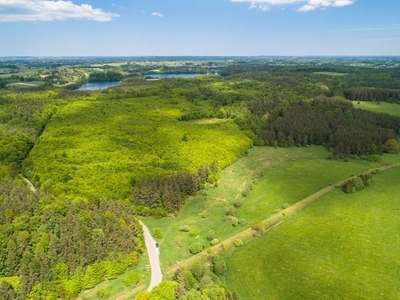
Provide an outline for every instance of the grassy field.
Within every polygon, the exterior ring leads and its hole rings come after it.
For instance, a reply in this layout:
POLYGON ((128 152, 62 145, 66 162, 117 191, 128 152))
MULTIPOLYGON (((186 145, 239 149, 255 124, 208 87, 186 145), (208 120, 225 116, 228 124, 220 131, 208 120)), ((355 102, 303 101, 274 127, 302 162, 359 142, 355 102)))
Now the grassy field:
POLYGON ((393 103, 380 102, 380 105, 376 102, 366 101, 360 101, 360 104, 358 104, 358 101, 352 101, 355 108, 358 108, 372 111, 376 113, 384 113, 395 116, 400 116, 400 105, 393 103))
POLYGON ((158 220, 147 218, 144 221, 151 231, 160 227, 164 233, 163 238, 159 240, 161 255, 162 268, 165 270, 192 256, 188 249, 193 242, 199 241, 207 248, 211 243, 205 238, 210 230, 215 230, 215 238, 225 239, 247 228, 257 221, 265 219, 274 214, 275 210, 280 210, 284 204, 292 204, 334 183, 351 176, 376 167, 382 165, 394 163, 399 159, 397 155, 385 155, 381 164, 358 160, 347 162, 326 159, 326 150, 322 147, 311 146, 306 148, 286 148, 258 147, 251 149, 247 155, 234 164, 228 167, 222 172, 219 187, 201 191, 199 195, 188 201, 179 215, 173 219, 167 218, 158 220), (246 220, 246 225, 234 227, 231 220, 224 221, 227 209, 233 209, 236 201, 243 201, 242 206, 236 209, 235 214, 237 218, 246 220), (185 225, 197 231, 196 236, 191 236, 187 233, 178 230, 185 225), (253 186, 247 197, 243 197, 243 191, 253 186))
POLYGON ((400 299, 400 241, 399 228, 400 197, 398 191, 400 180, 400 167, 379 173, 374 176, 374 183, 369 187, 357 193, 345 194, 340 189, 336 189, 315 202, 293 217, 269 231, 261 238, 253 240, 227 254, 228 270, 226 280, 229 287, 238 291, 243 299, 400 299))

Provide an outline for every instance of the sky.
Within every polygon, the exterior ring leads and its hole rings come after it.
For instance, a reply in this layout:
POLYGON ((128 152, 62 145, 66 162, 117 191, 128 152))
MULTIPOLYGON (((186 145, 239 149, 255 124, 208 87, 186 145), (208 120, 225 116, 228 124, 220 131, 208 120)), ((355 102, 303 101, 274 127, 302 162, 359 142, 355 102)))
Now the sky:
POLYGON ((315 56, 355 55, 359 56, 382 55, 400 55, 400 0, 109 0, 80 0, 60 1, 38 0, 0 0, 0 56, 315 56))

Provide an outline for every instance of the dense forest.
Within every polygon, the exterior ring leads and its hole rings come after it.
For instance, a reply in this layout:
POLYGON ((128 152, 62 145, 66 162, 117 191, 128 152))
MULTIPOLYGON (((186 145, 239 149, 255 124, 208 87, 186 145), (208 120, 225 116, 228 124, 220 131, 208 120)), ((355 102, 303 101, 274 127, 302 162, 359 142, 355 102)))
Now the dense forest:
MULTIPOLYGON (((194 71, 217 70, 221 76, 202 76, 190 79, 145 80, 141 76, 152 69, 181 71, 177 65, 167 66, 158 61, 148 67, 139 62, 130 62, 120 67, 94 67, 79 61, 74 69, 62 68, 55 71, 44 69, 25 77, 54 76, 52 84, 18 90, 12 85, 17 81, 15 77, 0 81, 0 289, 0 299, 72 299, 82 290, 91 288, 103 280, 114 278, 136 264, 144 249, 142 232, 137 216, 172 217, 178 215, 185 202, 202 189, 217 187, 221 170, 234 162, 253 146, 306 147, 311 144, 324 145, 330 159, 355 158, 377 160, 383 152, 397 152, 400 118, 358 109, 348 100, 400 103, 400 75, 398 67, 355 67, 356 62, 329 62, 269 63, 255 60, 218 63, 207 61, 196 64, 194 71), (117 87, 101 91, 70 91, 74 84, 63 86, 54 83, 89 71, 88 81, 122 80, 117 87), (38 190, 34 192, 26 187, 24 177, 30 180, 38 190)), ((216 295, 222 299, 237 299, 237 295, 224 287, 218 280, 215 265, 224 265, 215 258, 208 270, 196 266, 189 270, 181 269, 174 275, 175 282, 164 283, 166 290, 172 290, 179 299, 211 298, 216 295)))
POLYGON ((136 214, 132 207, 112 199, 102 200, 94 198, 84 202, 73 202, 67 199, 56 198, 44 193, 31 191, 10 178, 5 178, 0 181, 1 200, 0 205, 0 244, 1 248, 0 257, 0 277, 7 277, 18 276, 15 286, 9 286, 5 280, 0 287, 3 295, 9 295, 9 299, 15 299, 17 295, 29 299, 38 299, 73 298, 83 289, 88 289, 108 278, 114 278, 125 271, 128 267, 136 264, 139 256, 143 251, 143 238, 140 226, 136 218, 136 214))

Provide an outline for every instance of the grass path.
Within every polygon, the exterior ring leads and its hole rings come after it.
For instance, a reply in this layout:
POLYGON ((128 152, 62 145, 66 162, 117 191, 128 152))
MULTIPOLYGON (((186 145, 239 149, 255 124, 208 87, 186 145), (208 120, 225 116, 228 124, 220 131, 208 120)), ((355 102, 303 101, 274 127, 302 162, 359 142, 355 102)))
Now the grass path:
MULTIPOLYGON (((400 166, 400 162, 396 164, 393 164, 376 168, 342 180, 335 184, 330 185, 323 189, 301 200, 276 214, 262 221, 264 230, 267 231, 276 226, 280 225, 284 220, 303 209, 305 207, 319 198, 323 195, 342 185, 348 180, 356 177, 359 175, 371 172, 373 170, 383 171, 389 169, 400 166)), ((231 237, 226 239, 217 245, 210 247, 208 251, 204 251, 187 259, 172 267, 166 270, 166 276, 172 276, 175 270, 180 267, 187 267, 198 261, 204 261, 210 257, 208 253, 213 254, 223 251, 226 251, 235 247, 234 244, 235 240, 240 239, 244 242, 252 238, 255 232, 251 227, 242 231, 231 237)))

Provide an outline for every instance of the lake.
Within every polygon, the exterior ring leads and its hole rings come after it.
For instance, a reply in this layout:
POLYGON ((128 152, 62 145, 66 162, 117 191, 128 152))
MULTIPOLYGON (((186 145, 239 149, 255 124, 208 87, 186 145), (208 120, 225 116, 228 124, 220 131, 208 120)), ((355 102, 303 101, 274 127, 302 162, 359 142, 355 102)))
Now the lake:
POLYGON ((193 73, 178 73, 174 74, 170 73, 170 74, 165 73, 162 73, 158 74, 144 74, 143 77, 145 78, 158 79, 171 78, 175 78, 179 77, 184 78, 191 78, 199 76, 205 74, 193 73))
POLYGON ((108 81, 104 82, 90 82, 85 84, 81 86, 78 90, 101 90, 118 85, 119 81, 108 81))

